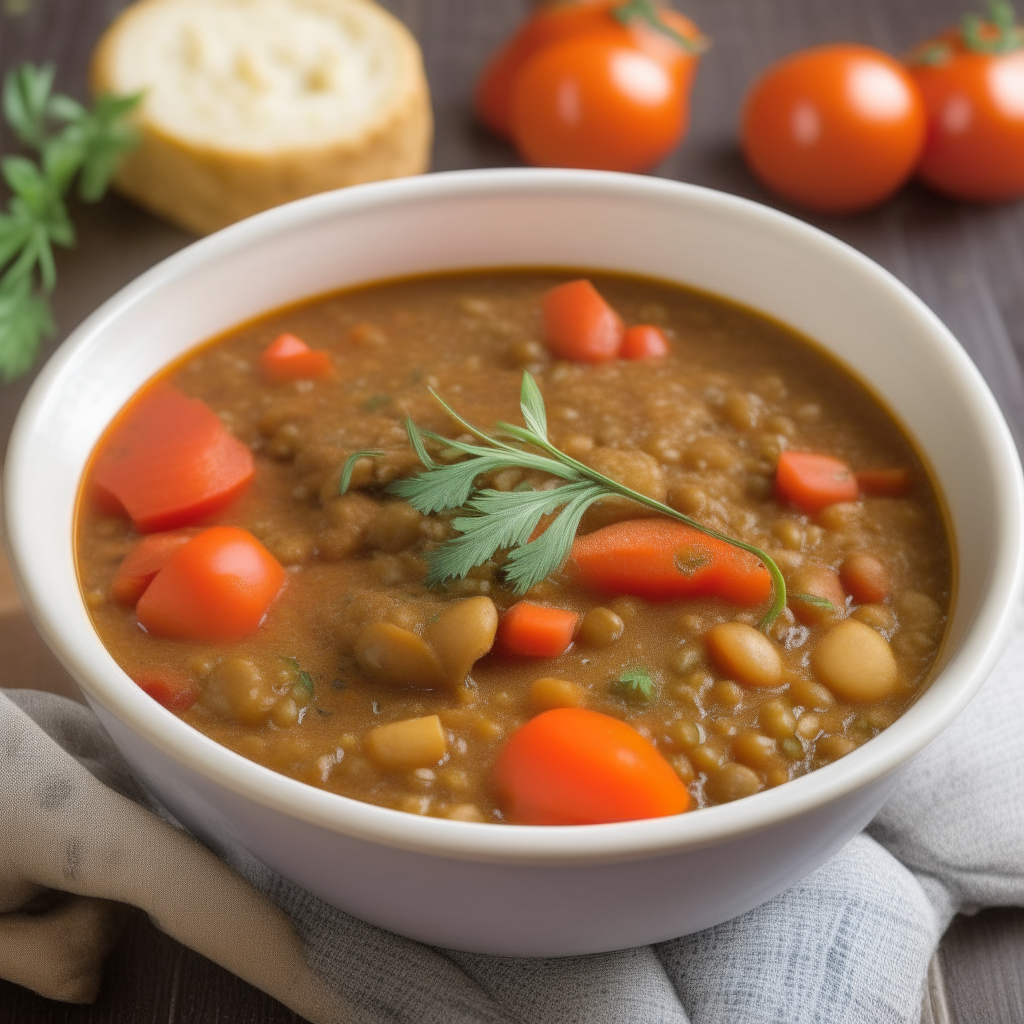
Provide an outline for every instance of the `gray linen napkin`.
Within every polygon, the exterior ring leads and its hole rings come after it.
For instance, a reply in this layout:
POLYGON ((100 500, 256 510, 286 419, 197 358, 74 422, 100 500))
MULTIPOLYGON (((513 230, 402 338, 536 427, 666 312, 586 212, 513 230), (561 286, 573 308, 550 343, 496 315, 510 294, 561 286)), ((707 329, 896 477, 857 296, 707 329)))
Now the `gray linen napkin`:
POLYGON ((119 903, 139 905, 167 932, 266 991, 316 1024, 346 1020, 366 1024, 791 1024, 911 1024, 920 1020, 922 988, 931 954, 953 915, 995 905, 1024 905, 1024 690, 1024 621, 1018 622, 1010 648, 981 692, 950 729, 903 771, 898 790, 869 828, 806 880, 759 908, 715 928, 654 946, 586 957, 536 960, 490 957, 437 949, 398 937, 340 912, 269 871, 240 848, 218 850, 223 862, 167 820, 143 793, 89 711, 69 701, 30 691, 0 692, 0 975, 55 998, 85 1002, 95 997, 102 959, 115 938, 119 903))

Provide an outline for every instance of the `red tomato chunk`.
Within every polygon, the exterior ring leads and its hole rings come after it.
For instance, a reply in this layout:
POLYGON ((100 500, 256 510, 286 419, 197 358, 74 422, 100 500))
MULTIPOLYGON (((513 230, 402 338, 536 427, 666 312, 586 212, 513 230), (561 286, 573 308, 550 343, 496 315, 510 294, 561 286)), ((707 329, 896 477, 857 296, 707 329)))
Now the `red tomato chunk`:
POLYGON ((228 432, 221 420, 201 401, 187 397, 174 387, 162 382, 146 391, 126 408, 98 452, 93 471, 93 481, 98 499, 105 509, 124 509, 140 532, 155 532, 193 524, 225 507, 242 493, 254 477, 254 459, 248 447, 228 432))
POLYGON ((195 702, 199 694, 199 689, 193 681, 184 675, 169 669, 152 669, 141 672, 134 676, 134 681, 142 690, 168 710, 179 714, 189 709, 195 702))
POLYGON ((588 280, 580 279, 554 288, 543 297, 542 307, 545 345, 556 357, 568 360, 595 363, 610 361, 619 356, 625 331, 622 320, 588 280))
POLYGON ((272 383, 323 377, 331 371, 331 361, 329 353, 323 350, 313 350, 297 336, 285 333, 279 336, 260 356, 260 367, 265 379, 272 383))
POLYGON ((626 331, 621 351, 622 358, 630 360, 638 360, 665 357, 669 352, 669 344, 664 332, 658 327, 651 325, 638 325, 630 328, 626 331))
POLYGON ((285 570, 250 532, 236 527, 218 526, 204 531, 178 550, 156 575, 137 604, 138 621, 149 633, 174 639, 217 642, 242 639, 257 629, 285 582, 285 570))
POLYGON ((135 605, 159 570, 163 567, 172 555, 189 540, 192 535, 185 532, 149 534, 138 541, 121 563, 111 585, 111 596, 116 602, 127 605, 135 605))

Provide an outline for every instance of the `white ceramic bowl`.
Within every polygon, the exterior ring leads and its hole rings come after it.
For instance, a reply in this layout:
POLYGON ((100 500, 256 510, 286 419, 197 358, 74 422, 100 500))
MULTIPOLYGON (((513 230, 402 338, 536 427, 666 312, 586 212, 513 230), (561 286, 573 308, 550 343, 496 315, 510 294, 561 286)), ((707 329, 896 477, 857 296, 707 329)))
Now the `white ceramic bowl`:
POLYGON ((557 955, 601 951, 665 939, 713 925, 760 904, 817 867, 869 821, 896 782, 896 771, 954 718, 982 682, 1006 640, 1012 600, 1022 586, 1022 493, 1020 467, 1011 437, 979 373, 937 318, 899 282, 861 254, 795 219, 729 195, 652 178, 581 172, 505 170, 444 174, 352 188, 280 207, 197 243, 143 275, 88 318, 45 367, 23 406, 9 445, 5 479, 6 535, 22 594, 35 621, 139 777, 177 817, 214 846, 238 841, 275 870, 361 918, 430 943, 495 954, 557 955), (433 270, 532 265, 602 268, 684 282, 760 309, 816 339, 873 387, 923 447, 947 500, 959 558, 957 595, 941 672, 918 702, 888 730, 835 764, 752 798, 676 817, 597 826, 544 828, 463 823, 400 813, 311 788, 240 757, 182 723, 131 683, 93 633, 76 581, 71 527, 78 484, 91 449, 114 414, 142 383, 195 344, 275 307, 349 285, 433 270))

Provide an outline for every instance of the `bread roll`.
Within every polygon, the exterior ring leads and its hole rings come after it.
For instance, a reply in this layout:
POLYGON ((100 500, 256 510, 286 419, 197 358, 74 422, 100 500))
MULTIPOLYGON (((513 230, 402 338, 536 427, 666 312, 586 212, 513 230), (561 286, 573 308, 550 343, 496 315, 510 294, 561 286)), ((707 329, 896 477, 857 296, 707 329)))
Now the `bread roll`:
POLYGON ((193 231, 208 233, 256 212, 299 197, 349 184, 419 173, 427 169, 432 131, 429 95, 418 45, 401 22, 369 0, 142 0, 127 9, 104 34, 93 57, 91 84, 93 92, 146 93, 135 115, 142 142, 121 164, 114 182, 121 192, 162 216, 193 231))

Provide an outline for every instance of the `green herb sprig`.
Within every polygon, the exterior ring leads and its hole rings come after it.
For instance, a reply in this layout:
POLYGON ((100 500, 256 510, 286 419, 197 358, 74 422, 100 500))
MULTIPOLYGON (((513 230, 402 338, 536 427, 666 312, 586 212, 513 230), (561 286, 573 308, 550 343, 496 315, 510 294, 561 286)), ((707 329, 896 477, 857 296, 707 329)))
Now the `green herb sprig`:
MULTIPOLYGON (((389 489, 424 514, 458 510, 465 513, 454 518, 452 525, 460 535, 427 552, 427 585, 437 585, 449 579, 465 577, 471 569, 491 559, 500 550, 510 551, 502 572, 516 594, 522 594, 559 568, 568 556, 583 514, 595 502, 617 496, 628 498, 754 555, 767 567, 773 582, 773 601, 760 626, 767 631, 786 604, 786 585, 777 564, 761 549, 702 525, 671 507, 619 483, 563 453, 548 441, 545 405, 535 379, 524 372, 519 402, 526 428, 502 422, 496 425, 501 437, 488 435, 466 421, 431 389, 430 393, 453 419, 482 443, 452 440, 419 428, 407 417, 406 424, 409 440, 426 471, 391 484, 389 489), (547 473, 565 482, 549 490, 518 490, 507 492, 475 486, 479 475, 508 468, 547 473), (469 457, 462 461, 440 465, 427 451, 424 440, 430 440, 469 457), (562 509, 540 536, 530 540, 542 518, 562 509)), ((364 451, 353 454, 343 468, 340 491, 346 491, 356 460, 376 453, 364 451)))
POLYGON ((47 299, 57 283, 53 246, 73 247, 76 235, 64 201, 73 188, 81 202, 93 203, 103 197, 120 155, 137 145, 136 133, 123 119, 141 100, 141 95, 122 97, 107 95, 99 97, 91 110, 66 95, 52 93, 55 66, 25 64, 8 72, 3 83, 2 104, 5 118, 22 144, 40 155, 38 162, 21 155, 9 155, 0 160, 0 173, 12 193, 5 213, 0 213, 0 377, 7 382, 29 371, 42 338, 53 333, 54 325, 47 299))

